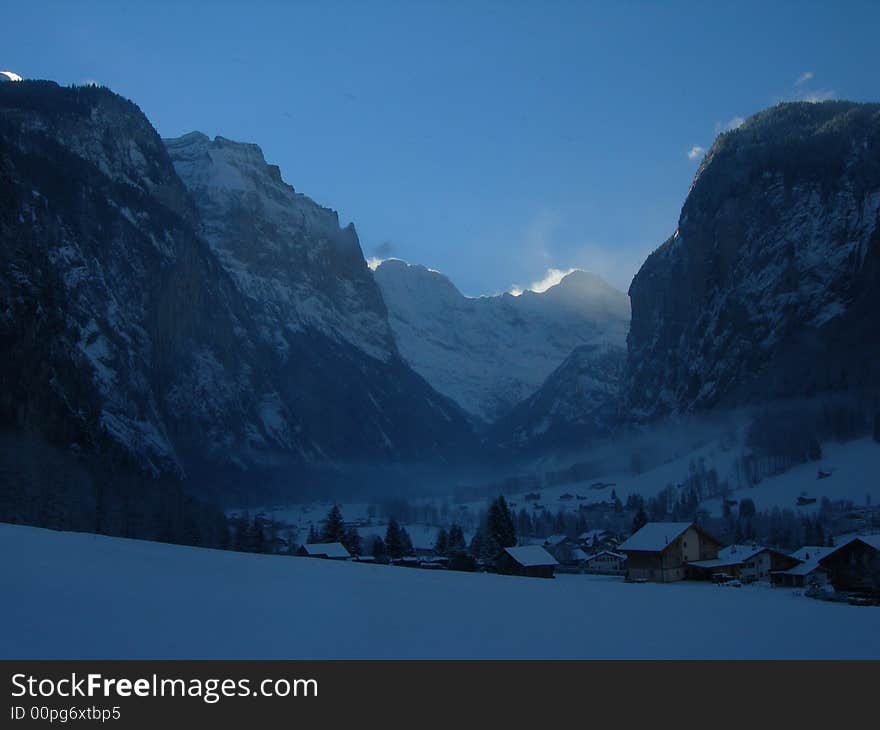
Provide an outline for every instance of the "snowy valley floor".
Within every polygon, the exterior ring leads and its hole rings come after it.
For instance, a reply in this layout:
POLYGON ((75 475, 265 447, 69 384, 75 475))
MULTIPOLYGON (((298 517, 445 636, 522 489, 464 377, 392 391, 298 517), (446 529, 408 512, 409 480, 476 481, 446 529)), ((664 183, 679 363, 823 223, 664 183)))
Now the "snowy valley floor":
POLYGON ((708 584, 627 584, 618 578, 566 575, 547 580, 334 562, 313 559, 232 553, 0 524, 0 658, 450 658, 720 658, 880 658, 880 609, 819 602, 793 594, 792 590, 763 587, 724 588, 708 584))

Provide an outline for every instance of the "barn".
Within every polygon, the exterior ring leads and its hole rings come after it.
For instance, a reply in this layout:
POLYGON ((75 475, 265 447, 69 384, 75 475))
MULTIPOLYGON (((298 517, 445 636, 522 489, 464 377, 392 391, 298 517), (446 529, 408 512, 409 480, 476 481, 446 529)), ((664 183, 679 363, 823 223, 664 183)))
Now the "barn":
POLYGON ((296 552, 296 556, 319 558, 337 560, 348 560, 352 557, 348 550, 339 542, 332 542, 330 543, 309 543, 301 545, 296 552))
POLYGON ((532 577, 553 578, 555 569, 558 564, 557 560, 541 546, 529 545, 530 546, 509 547, 504 549, 496 561, 496 568, 499 573, 532 577))

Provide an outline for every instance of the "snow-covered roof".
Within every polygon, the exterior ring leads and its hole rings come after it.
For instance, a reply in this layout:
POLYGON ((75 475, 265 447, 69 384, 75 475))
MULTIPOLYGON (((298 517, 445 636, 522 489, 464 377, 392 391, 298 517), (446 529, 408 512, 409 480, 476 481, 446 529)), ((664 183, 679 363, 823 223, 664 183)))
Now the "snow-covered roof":
POLYGON ((705 568, 721 567, 738 565, 750 559, 764 551, 772 549, 760 545, 746 544, 735 544, 719 550, 717 558, 712 560, 692 561, 689 565, 705 568))
POLYGON ((774 571, 775 574, 790 575, 807 575, 818 569, 823 569, 817 560, 811 559, 790 569, 783 571, 774 571))
POLYGON ((851 543, 854 541, 859 540, 869 545, 875 549, 880 551, 880 534, 873 534, 869 535, 856 535, 845 541, 838 547, 842 547, 851 543))
POLYGON ((594 529, 582 533, 578 535, 577 539, 580 541, 592 540, 596 538, 603 539, 609 533, 603 529, 594 529))
POLYGON ((306 553, 310 556, 326 556, 330 558, 350 558, 351 556, 347 549, 340 542, 334 542, 330 543, 324 543, 304 544, 303 547, 306 553))
POLYGON ((558 565, 557 560, 548 552, 543 547, 535 545, 526 545, 528 546, 511 547, 505 548, 505 551, 511 558, 524 567, 528 567, 554 565, 558 565))
POLYGON ((597 553, 588 556, 587 559, 589 561, 599 557, 607 555, 618 559, 625 560, 626 556, 620 553, 608 550, 604 550, 597 553))
POLYGON ((583 561, 588 559, 587 555, 584 551, 579 548, 573 548, 571 551, 571 556, 573 560, 583 561))
POLYGON ((658 552, 664 550, 668 544, 672 542, 689 528, 693 526, 693 522, 649 522, 618 547, 619 551, 631 551, 658 552))
POLYGON ((821 546, 805 546, 791 554, 792 557, 801 561, 815 561, 825 556, 836 549, 835 547, 821 546))
POLYGON ((544 544, 551 545, 558 545, 564 542, 569 539, 567 535, 563 534, 556 534, 550 536, 545 539, 544 544))

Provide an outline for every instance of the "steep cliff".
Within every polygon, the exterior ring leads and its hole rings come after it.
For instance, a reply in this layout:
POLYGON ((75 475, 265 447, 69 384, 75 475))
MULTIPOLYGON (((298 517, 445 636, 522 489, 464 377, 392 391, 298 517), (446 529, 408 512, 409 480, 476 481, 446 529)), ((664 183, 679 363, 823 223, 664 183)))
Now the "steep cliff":
POLYGON ((640 420, 781 396, 810 395, 828 390, 876 388, 880 356, 880 332, 873 321, 877 310, 880 267, 880 106, 841 102, 782 104, 751 117, 739 128, 721 135, 703 160, 681 212, 677 230, 643 265, 631 285, 632 318, 628 341, 626 397, 628 410, 640 420))
POLYGON ((102 88, 62 88, 50 82, 22 82, 0 86, 0 338, 7 356, 0 367, 2 429, 29 433, 62 447, 107 454, 153 475, 235 474, 253 465, 379 463, 439 459, 446 444, 468 440, 467 420, 456 406, 435 392, 397 355, 382 299, 363 258, 353 228, 340 229, 335 215, 287 187, 255 146, 190 135, 166 147, 137 106, 102 88))

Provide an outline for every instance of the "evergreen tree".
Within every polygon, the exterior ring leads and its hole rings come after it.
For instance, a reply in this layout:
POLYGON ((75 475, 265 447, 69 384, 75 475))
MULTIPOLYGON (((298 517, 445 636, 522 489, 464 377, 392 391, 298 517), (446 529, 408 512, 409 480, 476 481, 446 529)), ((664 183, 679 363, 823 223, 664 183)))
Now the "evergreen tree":
POLYGON ((323 524, 321 539, 322 542, 343 542, 345 535, 345 526, 339 506, 334 504, 328 513, 323 524))
POLYGON ((444 527, 438 531, 434 546, 435 553, 439 556, 446 556, 448 551, 448 534, 444 527))
POLYGON ((401 528, 393 516, 389 521, 386 531, 384 542, 387 553, 390 558, 395 559, 402 557, 405 553, 405 546, 401 528))
POLYGON ((315 544, 320 542, 321 540, 320 536, 313 525, 311 525, 309 531, 307 542, 309 544, 315 544))
POLYGON ((633 519, 632 526, 632 530, 633 534, 643 527, 648 522, 648 518, 644 508, 644 504, 641 504, 637 513, 633 519))
POLYGON ((387 550, 384 542, 380 536, 374 536, 371 548, 372 556, 377 560, 383 560, 387 554, 387 550))
POLYGON ((501 547, 511 547, 516 545, 516 529, 506 501, 503 496, 499 496, 491 505, 487 517, 488 530, 497 545, 501 547))
POLYGON ((357 529, 354 525, 350 525, 345 528, 342 540, 341 541, 351 555, 358 556, 362 554, 362 548, 361 539, 357 529))
POLYGON ((247 513, 236 518, 233 527, 232 549, 236 551, 246 552, 250 550, 251 540, 251 522, 247 513))
POLYGON ((825 533, 823 527, 821 523, 817 518, 814 529, 814 534, 815 544, 820 546, 825 545, 826 541, 825 533))
POLYGON ((251 551, 257 553, 262 553, 266 552, 266 543, 264 531, 264 516, 261 514, 256 514, 253 520, 251 531, 251 551))
POLYGON ((400 526, 400 533, 402 548, 402 556, 406 556, 414 554, 414 547, 409 534, 405 527, 400 526))
POLYGON ((487 522, 483 522, 478 528, 470 544, 470 554, 477 560, 487 562, 494 560, 497 556, 501 549, 488 526, 487 522))
POLYGON ((448 554, 451 556, 459 553, 463 553, 467 551, 467 546, 462 527, 454 522, 450 527, 448 534, 447 547, 448 554))

